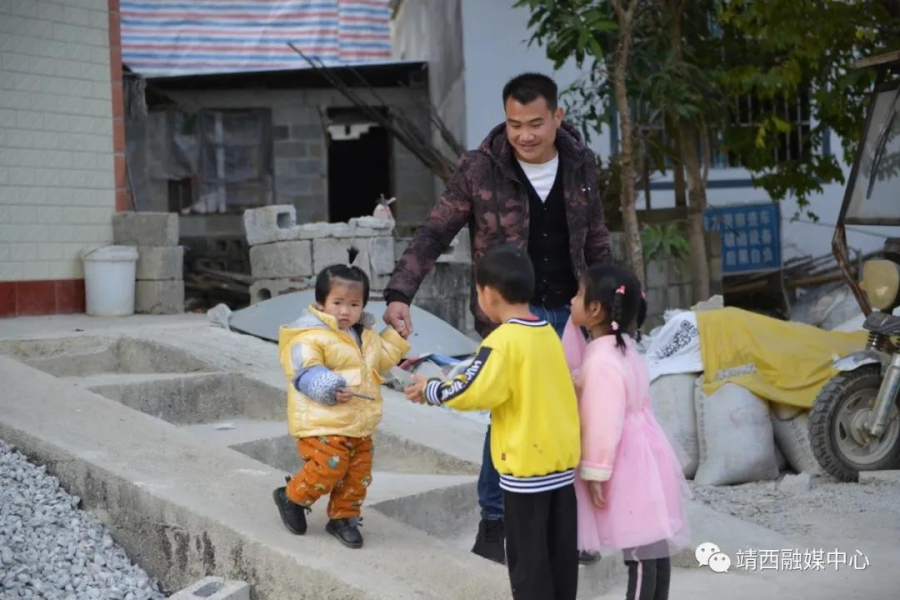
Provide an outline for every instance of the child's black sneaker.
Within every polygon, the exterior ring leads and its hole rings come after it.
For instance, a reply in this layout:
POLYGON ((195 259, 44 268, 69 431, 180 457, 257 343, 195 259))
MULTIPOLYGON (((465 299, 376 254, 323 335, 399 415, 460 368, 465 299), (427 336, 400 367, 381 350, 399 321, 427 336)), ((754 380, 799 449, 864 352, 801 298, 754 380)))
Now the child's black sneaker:
POLYGON ((280 487, 273 490, 273 498, 278 509, 282 520, 288 530, 297 535, 304 535, 307 530, 306 514, 312 510, 288 500, 285 487, 280 487))
POLYGON ((349 548, 357 549, 363 547, 363 538, 358 528, 359 524, 357 519, 333 519, 328 522, 326 526, 326 531, 337 539, 345 546, 349 548))
POLYGON ((486 559, 502 564, 506 564, 505 541, 505 526, 503 520, 488 520, 482 519, 479 525, 479 531, 472 552, 486 559))
POLYGON ((601 554, 596 552, 580 551, 579 554, 579 563, 586 566, 594 564, 600 561, 602 557, 601 554))

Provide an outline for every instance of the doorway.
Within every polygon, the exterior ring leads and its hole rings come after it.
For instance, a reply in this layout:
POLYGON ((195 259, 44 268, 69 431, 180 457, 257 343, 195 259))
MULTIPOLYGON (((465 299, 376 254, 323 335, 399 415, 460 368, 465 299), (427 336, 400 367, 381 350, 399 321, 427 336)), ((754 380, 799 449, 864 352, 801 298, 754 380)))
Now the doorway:
POLYGON ((334 222, 345 222, 352 218, 371 215, 382 195, 386 198, 391 198, 391 145, 388 131, 355 109, 329 109, 328 180, 329 221, 334 222))

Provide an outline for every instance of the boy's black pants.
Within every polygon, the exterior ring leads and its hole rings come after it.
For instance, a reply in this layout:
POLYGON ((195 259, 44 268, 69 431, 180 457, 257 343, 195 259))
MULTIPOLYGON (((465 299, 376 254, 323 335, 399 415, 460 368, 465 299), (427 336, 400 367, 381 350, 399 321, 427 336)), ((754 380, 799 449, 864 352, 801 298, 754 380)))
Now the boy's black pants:
POLYGON ((575 600, 578 580, 577 524, 576 500, 574 486, 570 485, 551 491, 527 494, 504 491, 504 504, 508 567, 514 600, 575 600))

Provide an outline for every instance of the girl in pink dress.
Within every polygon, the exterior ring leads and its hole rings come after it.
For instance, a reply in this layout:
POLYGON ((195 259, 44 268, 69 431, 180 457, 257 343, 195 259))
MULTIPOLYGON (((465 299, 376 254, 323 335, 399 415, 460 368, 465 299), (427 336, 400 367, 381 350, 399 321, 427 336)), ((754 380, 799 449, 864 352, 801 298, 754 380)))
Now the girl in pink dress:
POLYGON ((677 456, 654 415, 650 403, 648 370, 629 333, 640 327, 646 314, 646 304, 638 280, 630 273, 614 266, 597 266, 588 270, 572 303, 572 313, 563 341, 579 394, 582 441, 582 456, 576 478, 576 492, 578 504, 578 541, 580 550, 594 552, 611 549, 622 550, 629 570, 627 600, 667 600, 671 573, 670 555, 687 545, 688 533, 683 498, 690 494, 677 456), (589 332, 592 341, 586 343, 582 330, 589 332))

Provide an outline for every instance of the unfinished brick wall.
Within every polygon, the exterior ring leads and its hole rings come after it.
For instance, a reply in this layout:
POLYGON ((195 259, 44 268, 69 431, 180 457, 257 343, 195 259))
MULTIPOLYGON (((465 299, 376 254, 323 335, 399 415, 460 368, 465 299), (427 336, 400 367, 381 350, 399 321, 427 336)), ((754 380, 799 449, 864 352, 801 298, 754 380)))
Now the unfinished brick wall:
MULTIPOLYGON (((118 38, 117 0, 30 0, 26 2, 0 2, 0 134, 0 316, 80 312, 84 309, 83 271, 80 256, 83 250, 112 241, 111 218, 117 207, 116 187, 125 187, 124 155, 114 157, 115 145, 124 150, 124 130, 122 126, 121 63, 118 38), (113 115, 120 119, 114 128, 113 115)), ((127 202, 123 192, 120 204, 127 202)))
POLYGON ((353 219, 346 223, 331 223, 323 222, 298 225, 296 209, 290 205, 278 205, 244 211, 244 224, 250 251, 251 273, 256 280, 250 289, 252 304, 280 295, 313 288, 315 277, 322 269, 335 264, 348 264, 353 254, 352 264, 359 267, 369 276, 373 298, 377 298, 386 286, 395 263, 395 244, 393 236, 393 222, 370 217, 353 219))

